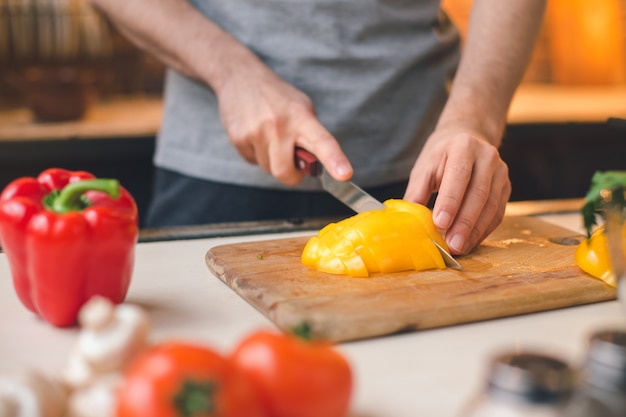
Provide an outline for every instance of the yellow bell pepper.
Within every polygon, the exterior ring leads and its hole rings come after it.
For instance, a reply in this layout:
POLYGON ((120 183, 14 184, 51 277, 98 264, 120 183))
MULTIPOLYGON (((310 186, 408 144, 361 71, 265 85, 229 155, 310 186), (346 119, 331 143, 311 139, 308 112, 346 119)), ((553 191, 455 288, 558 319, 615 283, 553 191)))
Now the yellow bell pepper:
POLYGON ((318 234, 310 239, 304 248, 301 258, 303 264, 327 273, 348 275, 355 277, 366 277, 375 272, 389 273, 408 270, 445 269, 445 263, 433 240, 448 250, 445 240, 437 231, 432 220, 432 213, 426 206, 401 200, 390 199, 384 202, 386 208, 364 212, 338 222, 329 224, 320 230, 318 234))
MULTIPOLYGON (((605 226, 601 225, 591 234, 590 238, 582 241, 577 247, 574 255, 576 263, 582 270, 614 287, 617 287, 617 281, 611 268, 607 238, 605 231, 605 226)), ((626 244, 626 228, 623 229, 624 244, 626 244)))

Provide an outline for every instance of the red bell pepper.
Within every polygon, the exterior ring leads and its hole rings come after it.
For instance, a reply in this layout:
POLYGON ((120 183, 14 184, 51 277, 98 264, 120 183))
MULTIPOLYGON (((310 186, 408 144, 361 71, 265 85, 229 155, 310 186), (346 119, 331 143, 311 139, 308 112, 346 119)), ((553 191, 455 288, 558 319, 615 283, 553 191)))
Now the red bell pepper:
POLYGON ((134 262, 134 250, 138 235, 138 217, 136 204, 132 196, 115 179, 98 179, 88 172, 53 168, 42 172, 37 178, 29 177, 18 178, 5 187, 0 197, 0 243, 8 259, 16 292, 24 306, 58 328, 76 324, 79 308, 94 295, 100 295, 120 304, 125 298, 131 279, 134 262))

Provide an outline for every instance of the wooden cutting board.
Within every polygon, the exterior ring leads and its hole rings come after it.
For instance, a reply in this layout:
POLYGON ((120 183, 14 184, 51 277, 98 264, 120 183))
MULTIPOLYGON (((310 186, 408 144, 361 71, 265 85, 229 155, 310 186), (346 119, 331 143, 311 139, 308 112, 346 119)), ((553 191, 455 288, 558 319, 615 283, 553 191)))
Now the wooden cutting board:
POLYGON ((369 278, 355 278, 323 273, 303 266, 299 259, 308 237, 301 237, 223 245, 209 249, 205 259, 210 271, 282 329, 291 330, 299 326, 308 326, 314 337, 335 341, 344 341, 497 318, 615 299, 615 289, 587 275, 576 266, 574 259, 575 245, 584 237, 531 216, 505 217, 502 224, 471 254, 458 258, 464 270, 443 270, 411 271, 388 274, 374 274, 369 278))

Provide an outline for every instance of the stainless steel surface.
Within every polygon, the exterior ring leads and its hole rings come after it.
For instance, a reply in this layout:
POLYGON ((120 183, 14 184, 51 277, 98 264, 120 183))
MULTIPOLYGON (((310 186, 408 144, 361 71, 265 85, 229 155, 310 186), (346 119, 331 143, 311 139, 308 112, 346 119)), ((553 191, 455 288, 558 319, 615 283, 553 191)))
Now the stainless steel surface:
MULTIPOLYGON (((586 416, 589 414, 571 414, 566 412, 570 399, 576 387, 576 376, 575 369, 564 360, 556 356, 549 356, 543 352, 520 351, 510 350, 491 359, 488 364, 487 375, 482 385, 482 389, 478 391, 459 415, 465 417, 535 417, 586 416)), ((595 416, 604 414, 591 414, 595 416)))
POLYGON ((617 282, 618 292, 618 300, 626 312, 626 260, 624 248, 624 236, 623 232, 626 219, 626 209, 623 204, 624 198, 626 195, 626 190, 620 189, 618 190, 605 190, 601 195, 603 199, 603 205, 607 240, 610 262, 617 282), (617 192, 622 193, 621 198, 615 198, 614 193, 617 192))
POLYGON ((434 240, 432 240, 432 241, 436 247, 437 247, 441 254, 445 264, 449 267, 454 269, 461 270, 462 270, 462 267, 460 263, 454 259, 450 253, 446 251, 443 247, 434 240))
POLYGON ((237 236, 305 231, 315 231, 332 222, 341 221, 340 217, 333 216, 331 217, 325 217, 301 219, 250 221, 221 223, 202 225, 169 227, 150 229, 141 229, 139 236, 139 242, 150 242, 184 240, 237 236))
POLYGON ((320 178, 323 188, 335 197, 354 210, 355 212, 360 213, 365 211, 386 208, 383 204, 371 196, 355 184, 349 181, 338 181, 334 179, 323 169, 320 178))

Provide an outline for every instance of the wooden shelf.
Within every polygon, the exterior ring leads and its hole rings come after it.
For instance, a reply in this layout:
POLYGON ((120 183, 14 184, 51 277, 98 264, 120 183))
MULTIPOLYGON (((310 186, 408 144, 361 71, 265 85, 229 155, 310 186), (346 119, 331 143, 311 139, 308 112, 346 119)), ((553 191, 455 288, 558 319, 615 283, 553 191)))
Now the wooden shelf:
MULTIPOLYGON (((154 136, 158 132, 162 118, 162 100, 158 97, 153 98, 121 98, 99 103, 92 107, 83 119, 77 121, 60 123, 39 123, 34 120, 31 112, 25 108, 0 111, 0 141, 33 140, 48 140, 139 137, 154 136)), ((508 118, 509 124, 530 124, 584 122, 604 123, 609 117, 619 117, 626 118, 626 86, 588 87, 578 87, 531 84, 524 84, 517 90, 510 108, 508 118)))
POLYGON ((592 123, 603 123, 610 117, 617 117, 626 118, 626 85, 589 87, 567 86, 562 86, 546 84, 523 84, 517 91, 511 104, 508 117, 509 124, 565 123, 575 122, 592 123))
POLYGON ((84 139, 97 138, 126 138, 131 137, 154 136, 158 131, 162 117, 162 100, 158 98, 122 98, 99 103, 90 108, 84 118, 76 121, 57 123, 39 123, 34 120, 32 112, 25 108, 21 108, 0 112, 0 141, 84 139))

